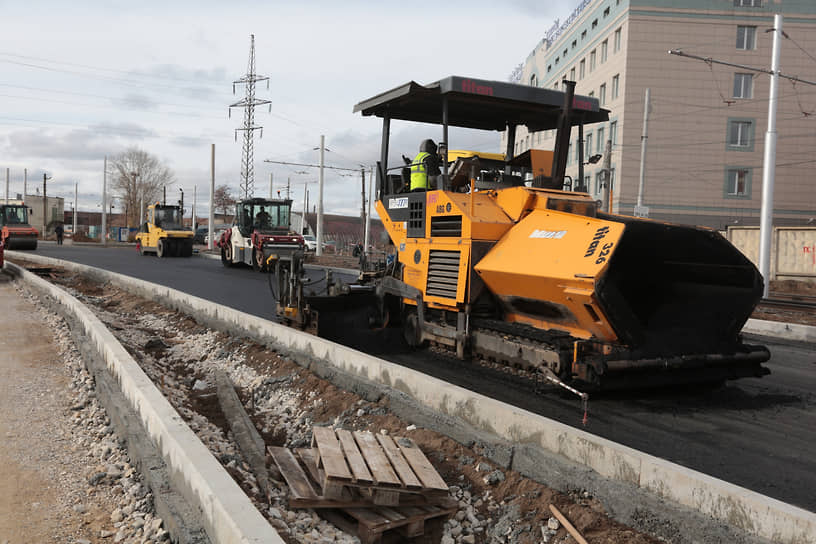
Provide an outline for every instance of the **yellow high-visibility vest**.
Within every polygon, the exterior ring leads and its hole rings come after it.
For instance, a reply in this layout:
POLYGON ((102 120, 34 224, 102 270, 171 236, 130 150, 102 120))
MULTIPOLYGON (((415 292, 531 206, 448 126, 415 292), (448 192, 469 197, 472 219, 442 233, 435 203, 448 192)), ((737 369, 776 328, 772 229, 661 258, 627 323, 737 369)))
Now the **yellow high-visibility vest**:
POLYGON ((430 154, 426 152, 419 152, 415 157, 411 165, 411 177, 410 190, 421 189, 428 189, 428 174, 424 159, 430 156, 430 154))

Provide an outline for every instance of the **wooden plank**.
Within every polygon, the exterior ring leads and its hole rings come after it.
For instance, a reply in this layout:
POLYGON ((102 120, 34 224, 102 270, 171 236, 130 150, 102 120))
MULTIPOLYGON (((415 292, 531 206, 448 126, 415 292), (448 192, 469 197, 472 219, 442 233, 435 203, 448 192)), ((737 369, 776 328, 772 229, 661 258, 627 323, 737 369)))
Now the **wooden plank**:
POLYGON ((315 448, 295 448, 295 453, 314 481, 319 483, 323 482, 324 474, 319 468, 318 470, 319 454, 315 448))
POLYGON ((373 478, 378 485, 387 486, 402 487, 402 483, 394 472, 385 454, 378 444, 372 433, 366 432, 354 431, 354 437, 371 471, 373 478))
POLYGON ((443 491, 447 492, 449 489, 447 485, 417 445, 411 440, 407 438, 399 438, 396 442, 402 453, 410 464, 414 472, 425 487, 434 490, 443 491))
POLYGON ((333 481, 352 481, 352 476, 342 450, 340 443, 337 439, 334 430, 326 427, 318 427, 313 427, 313 442, 315 442, 320 455, 320 461, 319 466, 325 470, 326 474, 326 482, 333 481))
POLYGON ((375 489, 373 496, 373 504, 380 506, 396 506, 400 504, 400 497, 401 493, 399 491, 390 489, 375 489))
POLYGON ((382 447, 391 464, 402 481, 403 485, 410 489, 417 489, 423 486, 413 471, 399 448, 391 437, 386 435, 376 435, 377 440, 382 447))
POLYGON ((293 497, 305 499, 314 499, 318 496, 300 465, 295 458, 291 451, 285 448, 277 447, 269 447, 268 450, 274 461, 288 485, 293 497))
POLYGON ((246 460, 256 478, 259 487, 266 498, 270 499, 272 490, 264 452, 264 442, 245 410, 235 390, 232 382, 225 372, 219 370, 215 372, 215 379, 219 403, 240 451, 246 460))
POLYGON ((351 469, 354 480, 359 484, 369 484, 373 483, 373 478, 361 453, 358 448, 351 431, 341 429, 336 431, 337 436, 340 442, 347 461, 351 469))
MULTIPOLYGON (((329 499, 322 496, 318 496, 314 498, 303 498, 289 497, 289 506, 295 508, 310 508, 317 509, 340 508, 370 508, 375 506, 372 498, 358 495, 350 497, 348 500, 342 499, 329 499)), ((423 506, 427 505, 427 498, 421 495, 412 495, 398 494, 399 498, 399 503, 397 506, 401 509, 407 506, 423 506)))

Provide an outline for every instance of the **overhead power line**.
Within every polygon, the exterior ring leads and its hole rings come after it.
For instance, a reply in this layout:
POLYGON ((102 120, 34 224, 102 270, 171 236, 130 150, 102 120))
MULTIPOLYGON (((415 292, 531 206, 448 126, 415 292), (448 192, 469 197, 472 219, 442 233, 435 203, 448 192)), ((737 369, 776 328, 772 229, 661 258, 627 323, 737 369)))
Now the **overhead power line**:
MULTIPOLYGON (((689 54, 678 49, 668 50, 668 54, 689 58, 702 61, 710 65, 712 64, 716 64, 734 67, 750 71, 772 75, 774 75, 774 71, 770 69, 753 67, 714 59, 710 57, 705 57, 689 54)), ((816 86, 816 82, 807 80, 794 76, 786 75, 779 72, 777 76, 796 82, 798 82, 816 86)))

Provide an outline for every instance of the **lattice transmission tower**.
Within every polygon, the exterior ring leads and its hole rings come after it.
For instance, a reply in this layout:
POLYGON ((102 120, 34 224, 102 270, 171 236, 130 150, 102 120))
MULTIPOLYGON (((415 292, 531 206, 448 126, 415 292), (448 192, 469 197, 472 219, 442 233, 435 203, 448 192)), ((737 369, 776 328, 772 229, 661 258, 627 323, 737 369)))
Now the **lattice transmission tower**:
POLYGON ((250 52, 247 73, 239 79, 233 82, 233 95, 237 84, 245 84, 245 95, 243 99, 231 105, 229 111, 234 107, 244 108, 244 120, 242 128, 235 129, 235 138, 237 142, 237 133, 243 131, 243 151, 241 171, 241 192, 244 198, 251 198, 254 193, 254 141, 253 134, 255 130, 259 130, 262 138, 263 126, 255 126, 255 107, 268 104, 271 112, 271 101, 255 98, 256 82, 267 81, 267 90, 269 86, 269 78, 255 74, 255 46, 253 33, 251 37, 250 52))

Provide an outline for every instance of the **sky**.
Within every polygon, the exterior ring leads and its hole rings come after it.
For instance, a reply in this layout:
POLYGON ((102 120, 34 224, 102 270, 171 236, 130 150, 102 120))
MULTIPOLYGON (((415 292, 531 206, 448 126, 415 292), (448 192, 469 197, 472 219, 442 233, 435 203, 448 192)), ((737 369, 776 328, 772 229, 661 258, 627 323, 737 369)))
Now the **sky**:
MULTIPOLYGON (((77 183, 79 211, 100 211, 104 160, 134 146, 156 156, 175 173, 175 183, 167 189, 168 201, 184 192, 185 205, 191 204, 195 187, 198 217, 208 214, 211 145, 215 143, 216 185, 227 184, 235 197, 239 194, 242 148, 242 109, 228 107, 244 97, 244 87, 232 83, 247 74, 251 34, 255 36, 256 73, 270 80, 259 84, 255 97, 271 101, 271 107, 255 108, 256 125, 263 126, 263 136, 255 132, 255 196, 268 197, 271 173, 275 193, 291 183, 294 210, 302 210, 304 189, 308 187, 310 207, 317 202, 318 169, 263 162, 267 160, 318 164, 320 136, 325 135, 325 165, 356 169, 372 166, 379 156, 381 119, 351 113, 354 104, 412 80, 425 84, 453 75, 505 81, 516 65, 524 61, 556 19, 564 20, 580 0, 455 1, 417 4, 382 1, 219 2, 210 0, 161 2, 0 1, 4 22, 0 42, 0 196, 5 197, 5 167, 10 172, 9 196, 23 192, 23 174, 27 168, 29 195, 42 185, 43 172, 49 174, 48 194, 65 198, 67 211, 72 207, 77 183)), ((359 173, 325 170, 324 212, 357 216, 361 203, 359 173)), ((441 127, 392 121, 391 156, 415 155, 422 138, 441 138, 441 127)), ((499 152, 500 133, 451 130, 449 147, 499 152)))

